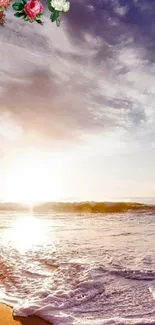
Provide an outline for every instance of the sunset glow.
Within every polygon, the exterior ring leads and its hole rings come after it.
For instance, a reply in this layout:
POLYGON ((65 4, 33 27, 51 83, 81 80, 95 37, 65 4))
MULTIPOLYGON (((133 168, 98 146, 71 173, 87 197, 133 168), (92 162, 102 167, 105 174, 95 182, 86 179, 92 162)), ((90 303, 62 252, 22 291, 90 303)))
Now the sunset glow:
POLYGON ((61 180, 60 178, 61 174, 60 161, 51 155, 44 155, 39 152, 35 151, 28 151, 20 156, 9 168, 7 173, 6 182, 5 192, 6 197, 6 201, 13 202, 29 204, 33 204, 38 202, 47 201, 50 197, 53 201, 59 199, 59 190, 61 186, 61 180))
POLYGON ((155 4, 152 0, 146 1, 135 0, 113 1, 79 1, 75 0, 71 5, 70 11, 63 16, 61 27, 51 24, 50 19, 45 16, 45 26, 23 22, 7 12, 8 22, 5 28, 1 28, 1 44, 0 59, 2 63, 0 87, 0 181, 2 185, 0 191, 0 201, 32 202, 52 200, 102 201, 106 198, 154 197, 155 193, 155 137, 154 86, 155 82, 154 51, 154 18, 155 4), (149 28, 143 30, 147 23, 149 28), (34 150, 26 150, 29 146, 34 150))
POLYGON ((41 220, 30 214, 30 215, 27 214, 26 216, 22 215, 16 218, 16 221, 10 223, 10 227, 5 230, 3 234, 3 243, 8 245, 10 244, 15 248, 21 251, 26 251, 34 246, 40 245, 45 235, 45 225, 44 220, 41 220))

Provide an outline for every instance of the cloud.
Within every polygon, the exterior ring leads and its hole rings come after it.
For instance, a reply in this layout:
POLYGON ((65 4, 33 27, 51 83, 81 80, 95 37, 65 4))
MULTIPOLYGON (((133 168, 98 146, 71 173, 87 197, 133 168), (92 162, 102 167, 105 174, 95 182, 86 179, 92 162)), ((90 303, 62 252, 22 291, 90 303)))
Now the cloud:
MULTIPOLYGON (((154 106, 155 94, 154 86, 155 82, 154 48, 155 42, 153 32, 155 28, 152 14, 155 10, 155 4, 148 0, 147 4, 143 1, 116 1, 112 0, 104 1, 82 1, 72 0, 70 13, 65 15, 60 28, 50 23, 47 11, 45 17, 45 27, 28 24, 15 19, 9 14, 7 27, 2 29, 0 36, 1 49, 0 56, 1 64, 0 95, 0 138, 3 132, 3 143, 1 140, 1 149, 4 144, 4 126, 9 125, 16 134, 12 143, 23 145, 29 144, 41 146, 46 143, 49 147, 56 141, 62 144, 66 143, 76 145, 80 140, 87 141, 91 147, 93 137, 99 135, 104 138, 104 144, 108 133, 112 131, 117 133, 117 138, 125 143, 142 146, 144 140, 154 147, 155 135, 153 128, 155 120, 154 106)), ((9 148, 12 144, 9 131, 5 143, 9 148)))

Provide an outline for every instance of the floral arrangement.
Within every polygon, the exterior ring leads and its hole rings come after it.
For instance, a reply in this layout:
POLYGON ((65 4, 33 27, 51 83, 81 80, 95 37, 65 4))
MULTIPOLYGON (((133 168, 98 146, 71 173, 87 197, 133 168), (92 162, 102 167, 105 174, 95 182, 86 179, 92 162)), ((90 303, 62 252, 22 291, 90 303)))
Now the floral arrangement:
MULTIPOLYGON (((41 19, 44 14, 43 10, 43 6, 41 2, 38 0, 19 0, 19 2, 17 2, 13 3, 12 8, 16 11, 14 15, 16 17, 32 23, 32 22, 36 22, 39 24, 43 25, 43 21, 41 19)), ((56 22, 57 26, 61 25, 60 24, 61 16, 62 13, 66 13, 70 8, 70 2, 66 0, 47 0, 48 2, 48 8, 50 12, 50 18, 51 22, 56 22)), ((11 0, 0 0, 0 25, 4 25, 5 23, 5 12, 9 7, 11 3, 11 0)))

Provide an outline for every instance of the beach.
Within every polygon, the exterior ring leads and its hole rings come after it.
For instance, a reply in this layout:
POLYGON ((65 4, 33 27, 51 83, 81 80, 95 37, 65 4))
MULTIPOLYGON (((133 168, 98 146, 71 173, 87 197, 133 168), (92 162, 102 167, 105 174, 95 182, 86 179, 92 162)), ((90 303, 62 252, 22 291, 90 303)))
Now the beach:
POLYGON ((30 316, 25 318, 26 317, 16 317, 14 318, 12 314, 12 309, 6 305, 0 304, 0 324, 3 325, 49 325, 49 323, 45 321, 44 320, 34 316, 30 316))
POLYGON ((53 325, 110 325, 155 325, 155 216, 153 211, 133 211, 113 214, 71 213, 48 213, 31 215, 18 212, 1 212, 0 217, 0 302, 5 305, 0 305, 0 325, 47 325, 47 321, 53 325), (20 316, 14 318, 11 313, 13 308, 13 314, 20 316))

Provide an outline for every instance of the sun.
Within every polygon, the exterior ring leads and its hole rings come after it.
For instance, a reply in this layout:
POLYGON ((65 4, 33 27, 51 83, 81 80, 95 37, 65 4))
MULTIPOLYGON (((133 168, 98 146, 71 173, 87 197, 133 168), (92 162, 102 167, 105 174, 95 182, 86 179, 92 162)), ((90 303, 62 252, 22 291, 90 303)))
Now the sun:
POLYGON ((9 167, 7 171, 7 176, 5 182, 5 193, 6 201, 10 202, 14 202, 28 204, 33 204, 50 200, 59 200, 59 192, 61 188, 61 172, 60 159, 57 158, 48 154, 46 155, 39 152, 33 150, 26 152, 18 157, 19 158, 13 161, 9 167))
MULTIPOLYGON (((37 249, 44 241, 45 243, 46 237, 48 240, 48 232, 49 226, 44 219, 45 218, 39 218, 31 214, 28 213, 24 215, 22 214, 17 214, 15 220, 14 218, 9 221, 9 227, 5 228, 3 231, 2 241, 3 245, 7 246, 9 245, 23 253, 31 249, 34 247, 37 249)), ((53 233, 52 239, 54 240, 54 235, 53 233)))

